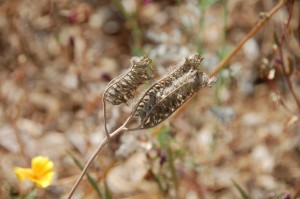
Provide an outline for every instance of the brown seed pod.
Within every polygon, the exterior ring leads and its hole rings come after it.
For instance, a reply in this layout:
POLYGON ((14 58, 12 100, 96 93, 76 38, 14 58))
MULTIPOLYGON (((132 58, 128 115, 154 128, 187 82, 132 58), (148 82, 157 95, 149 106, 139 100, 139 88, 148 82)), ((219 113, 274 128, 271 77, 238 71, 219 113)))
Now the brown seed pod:
POLYGON ((199 65, 203 59, 200 55, 196 54, 192 54, 192 55, 186 58, 184 63, 181 65, 175 68, 175 70, 171 72, 149 88, 144 94, 139 101, 140 101, 144 102, 140 104, 138 102, 133 109, 133 110, 137 110, 136 111, 135 115, 143 117, 143 116, 147 111, 151 109, 151 107, 157 102, 157 96, 155 95, 163 89, 172 85, 173 81, 174 81, 179 78, 184 74, 188 72, 192 69, 197 69, 199 65))
POLYGON ((107 101, 114 105, 118 105, 122 103, 126 103, 128 100, 133 98, 136 90, 139 86, 143 84, 148 80, 149 80, 154 76, 152 67, 150 64, 152 60, 144 56, 142 57, 133 57, 131 60, 132 67, 128 71, 113 79, 107 86, 102 99, 103 101, 104 109, 103 114, 104 112, 104 120, 106 133, 109 138, 109 135, 106 124, 106 101, 107 101))
POLYGON ((196 92, 201 88, 204 87, 213 85, 216 81, 216 77, 209 78, 208 75, 198 70, 198 67, 202 59, 199 55, 190 55, 186 60, 184 64, 156 83, 151 87, 145 93, 136 104, 133 110, 132 116, 137 116, 140 120, 140 126, 136 129, 141 129, 150 128, 155 126, 160 123, 167 118, 183 104, 196 92))
POLYGON ((107 86, 107 87, 104 94, 104 100, 108 101, 112 104, 114 105, 118 105, 122 103, 126 103, 128 100, 133 98, 134 97, 134 93, 139 86, 143 84, 148 80, 150 80, 153 76, 153 70, 150 64, 151 60, 144 56, 142 57, 133 57, 131 60, 132 65, 130 69, 128 71, 112 80, 107 86))

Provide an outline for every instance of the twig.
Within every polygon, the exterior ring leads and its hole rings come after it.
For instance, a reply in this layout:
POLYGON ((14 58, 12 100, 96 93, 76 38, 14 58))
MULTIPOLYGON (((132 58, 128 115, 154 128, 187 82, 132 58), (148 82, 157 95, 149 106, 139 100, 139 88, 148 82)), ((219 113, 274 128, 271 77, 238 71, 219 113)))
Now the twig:
POLYGON ((282 98, 282 95, 281 97, 280 93, 274 84, 273 80, 269 80, 268 82, 270 87, 276 95, 278 95, 279 98, 278 101, 286 111, 292 115, 293 115, 297 114, 295 113, 287 106, 282 98))
POLYGON ((286 72, 286 66, 284 61, 283 46, 285 39, 286 34, 288 30, 288 27, 290 23, 293 12, 293 7, 294 1, 292 0, 290 5, 289 6, 289 17, 284 27, 279 44, 279 52, 281 61, 280 66, 282 67, 280 67, 283 77, 284 81, 287 83, 289 90, 290 90, 293 97, 297 105, 299 110, 300 110, 300 102, 298 98, 292 85, 292 83, 287 73, 286 72))
MULTIPOLYGON (((237 45, 218 65, 216 67, 209 75, 209 77, 213 77, 215 75, 220 72, 220 70, 224 68, 233 57, 237 54, 244 44, 247 41, 260 30, 267 21, 279 10, 286 4, 287 0, 281 0, 276 6, 272 8, 272 10, 265 14, 265 15, 251 30, 237 45)), ((184 106, 180 107, 176 112, 174 116, 176 117, 177 116, 185 109, 192 100, 191 101, 192 97, 188 102, 186 102, 184 106)), ((192 96, 195 97, 195 96, 196 95, 192 96)))
POLYGON ((106 114, 106 99, 105 101, 104 97, 102 97, 103 107, 104 121, 105 132, 108 139, 109 137, 110 139, 110 133, 109 135, 107 127, 106 114))
POLYGON ((127 131, 126 125, 127 125, 130 119, 130 117, 124 122, 125 123, 109 135, 111 136, 109 137, 105 137, 101 144, 98 147, 92 155, 91 157, 85 165, 85 166, 81 172, 81 173, 73 187, 68 196, 68 199, 71 199, 75 191, 85 174, 90 165, 97 155, 101 150, 108 142, 111 139, 121 133, 127 131))
POLYGON ((251 30, 238 44, 217 66, 215 70, 210 73, 210 77, 214 76, 215 75, 228 64, 229 61, 237 54, 244 44, 247 41, 263 27, 264 24, 280 9, 286 4, 287 0, 281 0, 272 10, 264 15, 264 16, 251 30))

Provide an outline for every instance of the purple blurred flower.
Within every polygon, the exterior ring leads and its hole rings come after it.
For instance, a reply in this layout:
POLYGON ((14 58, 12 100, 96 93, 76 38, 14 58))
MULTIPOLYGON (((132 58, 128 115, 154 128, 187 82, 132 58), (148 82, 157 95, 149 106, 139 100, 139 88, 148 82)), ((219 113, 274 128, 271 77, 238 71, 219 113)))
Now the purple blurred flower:
POLYGON ((168 160, 167 154, 163 151, 159 150, 158 153, 159 158, 160 156, 160 162, 159 160, 160 165, 163 165, 166 161, 167 163, 167 158, 168 160))
POLYGON ((284 199, 291 199, 290 194, 287 193, 283 198, 284 199))
POLYGON ((285 199, 291 199, 290 194, 286 193, 288 194, 284 194, 286 195, 282 198, 285 199))
POLYGON ((101 74, 101 80, 108 82, 112 80, 112 78, 110 74, 105 72, 101 74))

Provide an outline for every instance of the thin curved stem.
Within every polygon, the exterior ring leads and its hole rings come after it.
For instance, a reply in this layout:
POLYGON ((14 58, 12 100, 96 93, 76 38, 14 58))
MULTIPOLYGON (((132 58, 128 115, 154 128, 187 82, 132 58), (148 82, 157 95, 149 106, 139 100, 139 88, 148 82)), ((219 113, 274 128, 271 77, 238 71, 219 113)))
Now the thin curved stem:
POLYGON ((110 135, 107 128, 107 123, 106 108, 106 100, 105 96, 107 91, 112 84, 113 84, 119 79, 123 76, 125 75, 123 74, 121 74, 111 80, 107 85, 103 95, 102 94, 103 110, 104 122, 105 130, 107 138, 111 137, 110 136, 110 135))
POLYGON ((98 147, 94 152, 91 157, 85 165, 85 166, 81 172, 81 173, 76 182, 72 188, 68 196, 68 199, 71 199, 74 193, 78 186, 85 174, 90 165, 95 158, 102 149, 109 141, 112 138, 123 132, 127 131, 126 125, 127 125, 130 119, 130 117, 124 122, 125 123, 113 132, 111 133, 109 137, 105 137, 104 139, 98 147))
POLYGON ((106 113, 106 100, 104 98, 104 94, 102 98, 103 105, 103 109, 104 123, 105 131, 107 138, 110 138, 110 135, 107 128, 107 120, 106 116, 107 118, 106 113))

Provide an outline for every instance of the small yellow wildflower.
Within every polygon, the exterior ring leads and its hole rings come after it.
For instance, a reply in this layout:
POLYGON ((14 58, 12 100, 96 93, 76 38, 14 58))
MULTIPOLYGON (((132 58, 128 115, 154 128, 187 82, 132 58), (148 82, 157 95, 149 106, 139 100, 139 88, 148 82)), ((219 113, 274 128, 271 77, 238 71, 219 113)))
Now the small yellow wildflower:
POLYGON ((45 188, 49 186, 54 174, 53 170, 53 166, 54 166, 53 162, 46 157, 40 156, 36 156, 38 157, 33 158, 31 162, 31 168, 24 168, 16 167, 15 166, 14 171, 20 181, 21 181, 27 178, 34 182, 40 187, 45 188))

